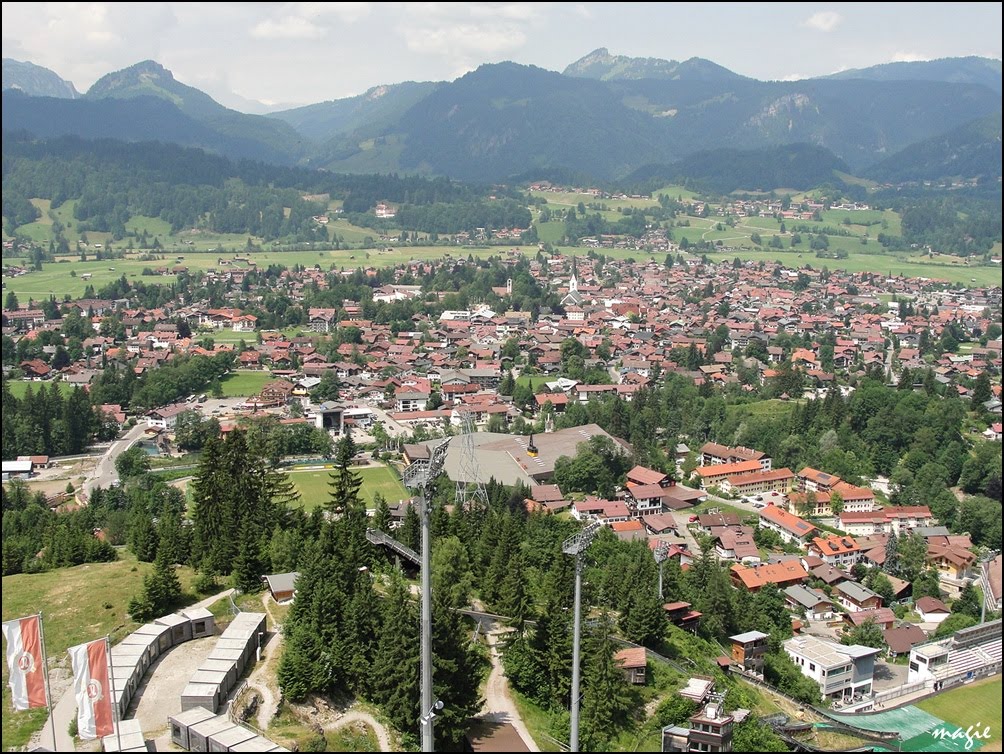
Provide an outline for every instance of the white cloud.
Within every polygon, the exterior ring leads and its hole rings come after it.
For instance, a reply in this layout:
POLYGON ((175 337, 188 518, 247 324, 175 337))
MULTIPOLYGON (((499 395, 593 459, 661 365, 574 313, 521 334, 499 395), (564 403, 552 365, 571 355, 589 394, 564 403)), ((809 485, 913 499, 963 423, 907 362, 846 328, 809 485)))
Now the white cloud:
POLYGON ((891 62, 911 62, 926 61, 930 59, 930 57, 922 54, 912 52, 898 51, 892 55, 891 62))
POLYGON ((372 4, 368 2, 343 2, 339 3, 321 2, 297 2, 290 5, 302 16, 332 17, 344 23, 354 23, 370 14, 372 4))
POLYGON ((487 3, 471 4, 449 3, 408 3, 401 6, 402 16, 394 31, 404 40, 406 48, 412 52, 438 59, 456 76, 463 75, 481 64, 513 57, 515 52, 526 46, 530 34, 546 21, 547 3, 487 3))
POLYGON ((841 23, 843 19, 841 15, 833 11, 820 11, 815 13, 802 23, 802 26, 823 32, 828 32, 832 31, 841 23))
POLYGON ((279 19, 270 19, 259 22, 250 31, 251 36, 261 39, 319 39, 327 33, 325 29, 300 16, 289 16, 279 19))
POLYGON ((458 53, 470 53, 481 51, 489 55, 495 55, 515 49, 523 45, 526 40, 526 35, 518 29, 511 27, 486 28, 468 24, 459 24, 432 29, 427 29, 419 33, 406 35, 406 43, 409 49, 415 52, 447 56, 458 53))

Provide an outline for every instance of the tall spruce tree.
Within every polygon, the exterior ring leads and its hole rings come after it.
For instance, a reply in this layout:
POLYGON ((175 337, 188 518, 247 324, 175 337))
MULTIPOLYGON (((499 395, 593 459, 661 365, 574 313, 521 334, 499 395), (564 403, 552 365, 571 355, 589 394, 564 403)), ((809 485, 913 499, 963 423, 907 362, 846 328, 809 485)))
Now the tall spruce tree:
POLYGON ((585 751, 606 751, 608 743, 625 723, 632 704, 629 686, 622 669, 615 660, 616 646, 610 637, 613 627, 608 616, 604 616, 587 634, 584 644, 583 658, 582 743, 585 751))
POLYGON ((372 696, 381 706, 383 712, 398 730, 413 735, 417 735, 420 713, 419 704, 420 676, 419 617, 416 607, 410 598, 409 590, 400 572, 394 571, 391 576, 387 597, 384 601, 376 655, 372 670, 373 681, 372 696))

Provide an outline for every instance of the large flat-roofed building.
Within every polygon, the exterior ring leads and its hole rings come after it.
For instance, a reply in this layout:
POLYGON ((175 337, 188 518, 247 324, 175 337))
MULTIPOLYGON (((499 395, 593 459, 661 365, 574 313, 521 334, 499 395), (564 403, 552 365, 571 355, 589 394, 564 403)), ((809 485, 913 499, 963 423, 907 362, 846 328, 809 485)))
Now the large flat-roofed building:
MULTIPOLYGON (((630 444, 608 434, 595 423, 553 432, 533 435, 532 442, 536 449, 536 455, 531 456, 527 450, 532 438, 525 436, 486 432, 477 432, 471 435, 476 457, 476 469, 464 469, 461 460, 463 453, 461 443, 455 442, 449 446, 444 466, 445 472, 452 481, 478 482, 486 483, 491 479, 510 487, 519 483, 529 486, 532 491, 535 486, 547 482, 553 476, 555 463, 561 456, 576 457, 578 445, 598 436, 608 437, 621 452, 629 455, 632 451, 630 444)), ((444 440, 434 440, 422 444, 435 447, 444 440)))

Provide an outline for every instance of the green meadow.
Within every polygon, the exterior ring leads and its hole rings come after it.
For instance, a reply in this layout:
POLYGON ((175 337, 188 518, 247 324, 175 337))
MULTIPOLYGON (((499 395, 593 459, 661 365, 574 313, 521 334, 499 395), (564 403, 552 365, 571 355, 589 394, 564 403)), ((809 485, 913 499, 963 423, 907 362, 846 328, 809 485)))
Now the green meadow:
MULTIPOLYGON (((353 472, 359 474, 363 481, 360 492, 368 507, 372 508, 375 494, 379 491, 390 505, 396 505, 400 500, 408 499, 410 495, 395 473, 386 466, 378 467, 354 468, 353 472)), ((329 486, 330 478, 333 468, 332 464, 332 469, 323 471, 291 471, 288 476, 301 496, 302 507, 308 512, 325 503, 329 498, 330 490, 329 486)))

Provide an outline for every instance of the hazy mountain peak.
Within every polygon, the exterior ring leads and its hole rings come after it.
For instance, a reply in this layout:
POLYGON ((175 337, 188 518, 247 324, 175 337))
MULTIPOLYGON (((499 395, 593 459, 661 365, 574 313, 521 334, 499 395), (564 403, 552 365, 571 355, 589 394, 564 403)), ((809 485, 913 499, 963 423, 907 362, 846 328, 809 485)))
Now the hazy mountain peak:
POLYGON ((70 99, 76 99, 81 96, 72 83, 63 79, 53 71, 27 61, 19 61, 3 57, 2 62, 2 90, 15 89, 20 90, 31 96, 43 96, 70 99))
POLYGON ((865 68, 845 70, 822 78, 841 79, 861 79, 877 81, 932 81, 962 84, 979 84, 998 92, 1002 91, 1002 62, 997 59, 974 56, 968 56, 919 61, 897 62, 881 64, 865 68))
POLYGON ((693 57, 681 63, 675 60, 623 56, 610 54, 607 48, 602 47, 593 51, 571 64, 563 71, 564 75, 581 78, 589 78, 603 81, 633 79, 659 79, 724 80, 745 78, 709 60, 693 57))

